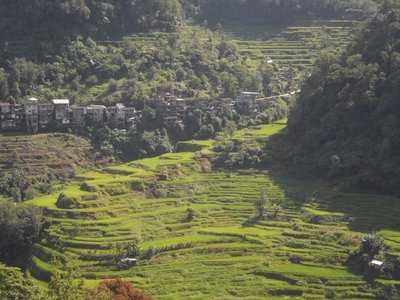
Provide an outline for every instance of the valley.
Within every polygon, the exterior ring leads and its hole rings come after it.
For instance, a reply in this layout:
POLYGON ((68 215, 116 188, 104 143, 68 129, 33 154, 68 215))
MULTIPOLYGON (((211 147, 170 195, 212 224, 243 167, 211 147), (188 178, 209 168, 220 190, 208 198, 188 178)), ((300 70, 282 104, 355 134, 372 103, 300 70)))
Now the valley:
MULTIPOLYGON (((316 179, 293 178, 280 169, 227 171, 210 168, 208 161, 213 155, 213 140, 189 142, 202 149, 195 152, 179 152, 80 173, 76 181, 60 187, 53 194, 33 199, 29 203, 45 208, 46 219, 51 222, 46 238, 35 246, 31 274, 38 279, 47 280, 57 267, 54 260, 76 263, 87 287, 93 287, 103 278, 121 277, 130 281, 157 299, 237 299, 282 299, 289 296, 298 299, 325 299, 326 295, 334 294, 337 299, 375 299, 377 288, 387 282, 380 280, 372 286, 360 275, 355 274, 344 266, 349 251, 356 249, 362 235, 371 232, 378 232, 383 235, 391 254, 398 255, 400 248, 397 214, 400 209, 395 198, 371 195, 339 192, 316 179), (118 267, 118 252, 131 243, 137 243, 139 249, 138 264, 127 269, 118 267), (267 196, 266 218, 254 221, 254 203, 264 189, 267 196), (71 208, 57 208, 56 203, 60 193, 75 201, 71 208), (188 218, 188 208, 194 213, 188 218)), ((285 128, 285 120, 278 123, 240 131, 231 138, 253 142, 278 133, 285 128)), ((386 284, 400 284, 395 281, 386 284)))
POLYGON ((223 0, 18 0, 5 0, 0 2, 0 300, 262 300, 330 300, 400 300, 400 101, 400 2, 392 0, 287 0, 283 1, 223 0))

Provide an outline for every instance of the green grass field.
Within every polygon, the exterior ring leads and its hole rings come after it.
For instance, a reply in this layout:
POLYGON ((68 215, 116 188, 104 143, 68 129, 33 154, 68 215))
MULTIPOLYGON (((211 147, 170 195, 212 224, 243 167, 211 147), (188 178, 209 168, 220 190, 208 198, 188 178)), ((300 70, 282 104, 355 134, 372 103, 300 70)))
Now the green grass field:
MULTIPOLYGON (((325 295, 334 293, 337 299, 375 299, 373 290, 362 277, 352 273, 344 266, 348 251, 355 249, 362 233, 374 231, 381 233, 393 254, 400 254, 400 235, 398 215, 400 211, 398 199, 373 195, 341 193, 316 181, 295 178, 275 171, 233 172, 218 170, 203 172, 201 166, 201 155, 212 156, 211 141, 188 141, 205 147, 197 153, 186 152, 172 153, 156 157, 81 173, 75 181, 59 189, 57 193, 32 200, 32 204, 44 207, 47 220, 51 222, 49 237, 35 246, 33 262, 30 272, 38 279, 46 280, 56 267, 53 263, 54 258, 63 258, 77 263, 88 288, 93 287, 103 278, 122 277, 133 282, 135 286, 143 288, 156 299, 326 299, 325 295), (139 239, 141 253, 153 253, 140 259, 138 265, 125 270, 119 270, 114 259, 117 246, 139 239), (271 203, 280 203, 281 209, 275 218, 271 214, 265 219, 254 223, 254 202, 259 196, 261 190, 265 190, 271 203), (79 208, 59 209, 55 206, 56 198, 61 191, 80 202, 79 208), (80 191, 83 181, 93 188, 93 192, 80 191), (187 208, 194 210, 194 220, 187 220, 187 208), (301 257, 301 264, 290 263, 291 256, 301 257), (317 189, 320 197, 313 201, 312 195, 317 189), (311 221, 317 215, 321 221, 317 223, 311 221)), ((282 130, 286 124, 282 122, 239 131, 232 138, 246 140, 265 138, 282 130)))

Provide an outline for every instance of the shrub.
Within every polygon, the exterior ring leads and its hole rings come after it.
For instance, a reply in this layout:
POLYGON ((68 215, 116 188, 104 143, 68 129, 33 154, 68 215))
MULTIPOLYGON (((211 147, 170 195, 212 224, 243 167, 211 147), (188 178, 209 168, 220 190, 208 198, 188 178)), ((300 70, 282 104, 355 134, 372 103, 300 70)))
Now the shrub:
POLYGON ((112 196, 116 196, 125 194, 129 193, 129 191, 126 185, 120 184, 116 184, 112 185, 108 185, 105 187, 105 191, 110 195, 112 196))
POLYGON ((77 200, 66 196, 64 193, 61 193, 58 198, 56 204, 57 208, 66 209, 70 209, 79 207, 79 204, 77 200))
POLYGON ((130 183, 130 185, 131 189, 135 191, 144 192, 146 189, 145 183, 142 181, 134 181, 130 183))
POLYGON ((186 214, 185 221, 187 222, 191 222, 193 221, 195 217, 195 213, 194 209, 190 208, 188 208, 186 212, 186 214))
POLYGON ((42 214, 41 210, 30 206, 22 205, 15 205, 8 201, 0 201, 0 260, 9 264, 24 267, 31 254, 32 248, 35 242, 38 241, 42 232, 42 214))
POLYGON ((325 298, 330 299, 334 299, 336 298, 336 294, 335 291, 331 290, 326 290, 325 293, 325 298))
POLYGON ((384 240, 380 237, 374 234, 369 234, 362 239, 359 249, 351 253, 348 258, 347 263, 352 269, 365 275, 367 278, 372 280, 382 274, 383 274, 384 269, 375 267, 370 265, 370 262, 375 259, 385 260, 385 249, 384 240))
POLYGON ((28 278, 25 277, 23 273, 19 270, 15 268, 10 268, 0 264, 0 299, 17 299, 22 300, 43 299, 41 294, 41 290, 36 286, 34 282, 28 278))
POLYGON ((113 279, 103 280, 99 285, 93 292, 88 295, 87 300, 113 299, 124 300, 151 300, 152 298, 144 294, 144 292, 133 287, 131 283, 123 280, 119 278, 113 279))
POLYGON ((30 200, 34 198, 37 194, 37 190, 34 187, 30 186, 24 191, 24 200, 30 200))
POLYGON ((37 186, 37 190, 38 189, 40 193, 45 194, 50 194, 52 191, 53 190, 51 184, 47 183, 42 183, 37 186))
POLYGON ((80 185, 80 189, 83 191, 90 192, 96 192, 96 187, 92 186, 85 182, 80 185))

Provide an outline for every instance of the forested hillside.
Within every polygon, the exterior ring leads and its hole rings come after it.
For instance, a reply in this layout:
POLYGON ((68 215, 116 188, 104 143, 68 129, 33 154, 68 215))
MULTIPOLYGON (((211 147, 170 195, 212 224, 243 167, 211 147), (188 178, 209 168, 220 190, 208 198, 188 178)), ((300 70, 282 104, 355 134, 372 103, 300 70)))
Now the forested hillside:
POLYGON ((182 15, 181 3, 177 0, 146 0, 132 1, 110 0, 40 0, 36 1, 24 0, 5 0, 0 2, 0 39, 10 40, 18 40, 36 38, 46 40, 61 39, 75 35, 87 35, 105 38, 112 36, 120 36, 125 32, 156 30, 173 31, 180 24, 182 15))
POLYGON ((46 52, 37 51, 39 57, 27 57, 13 58, 13 52, 6 52, 0 59, 0 98, 18 100, 28 95, 34 95, 39 98, 46 99, 53 97, 67 97, 76 103, 80 100, 90 100, 108 104, 119 101, 127 103, 145 100, 166 91, 187 97, 235 96, 239 89, 256 89, 260 82, 246 60, 241 58, 234 44, 222 39, 220 35, 206 30, 202 33, 188 32, 189 36, 173 34, 165 35, 159 33, 147 36, 142 43, 128 39, 115 44, 103 45, 90 39, 78 39, 68 43, 58 45, 57 50, 46 52))
POLYGON ((197 3, 198 13, 198 17, 211 22, 229 22, 236 21, 253 23, 256 22, 279 23, 290 23, 296 20, 307 19, 352 18, 363 18, 371 15, 376 10, 376 3, 372 0, 279 0, 258 1, 248 0, 189 0, 190 3, 197 3))
POLYGON ((314 73, 306 82, 301 96, 289 122, 289 132, 295 147, 291 154, 294 161, 307 164, 322 173, 345 178, 347 183, 366 189, 373 189, 380 192, 399 192, 400 182, 400 130, 400 88, 400 11, 397 4, 387 2, 380 11, 358 36, 345 55, 340 57, 322 56, 314 73))
POLYGON ((297 19, 334 18, 363 18, 370 15, 375 11, 376 7, 374 0, 311 0, 301 1, 297 0, 273 1, 229 0, 142 0, 135 1, 121 0, 40 0, 36 1, 22 0, 5 0, 0 3, 0 40, 14 40, 36 39, 47 40, 61 40, 67 37, 79 35, 101 38, 107 38, 118 37, 128 32, 148 31, 153 30, 174 31, 182 24, 184 17, 212 23, 230 21, 276 23, 290 23, 297 19))
MULTIPOLYGON (((238 89, 258 89, 261 79, 271 74, 255 74, 254 68, 242 58, 234 45, 224 40, 219 31, 198 34, 183 29, 188 20, 203 24, 209 24, 211 29, 221 29, 215 23, 237 21, 244 23, 253 21, 265 24, 288 23, 301 19, 330 18, 356 18, 369 16, 376 8, 373 0, 336 1, 265 1, 151 0, 126 1, 118 0, 51 0, 25 1, 3 0, 0 4, 0 98, 4 101, 17 100, 28 95, 46 99, 53 97, 66 97, 77 100, 99 97, 96 102, 132 101, 149 98, 166 90, 184 96, 213 97, 217 95, 233 97, 238 89), (139 40, 130 38, 129 34, 148 31, 166 32, 170 34, 154 33, 144 36, 139 40)), ((262 66, 254 66, 260 70, 272 71, 262 66)))

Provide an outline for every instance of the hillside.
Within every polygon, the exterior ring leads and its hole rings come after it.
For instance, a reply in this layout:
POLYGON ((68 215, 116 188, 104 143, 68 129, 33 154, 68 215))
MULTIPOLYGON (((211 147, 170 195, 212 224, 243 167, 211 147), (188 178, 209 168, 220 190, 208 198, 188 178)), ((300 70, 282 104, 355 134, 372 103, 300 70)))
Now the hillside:
POLYGON ((110 0, 62 0, 56 1, 46 0, 34 1, 24 0, 20 1, 4 0, 0 5, 0 40, 7 41, 20 41, 29 40, 34 43, 59 41, 71 37, 82 36, 103 39, 113 39, 128 33, 158 30, 165 31, 177 31, 187 19, 201 22, 208 21, 214 24, 218 22, 238 20, 244 23, 278 23, 283 24, 298 20, 322 18, 366 18, 377 8, 373 0, 340 0, 300 1, 296 0, 284 1, 263 1, 223 0, 142 0, 132 1, 110 0))
MULTIPOLYGON (((30 271, 37 279, 48 280, 57 267, 53 259, 76 263, 88 288, 93 287, 103 278, 122 277, 134 283, 136 287, 143 288, 156 299, 205 299, 239 298, 264 299, 280 299, 294 296, 298 299, 325 299, 326 295, 335 295, 336 299, 374 299, 384 285, 398 284, 398 281, 380 281, 377 285, 369 286, 363 277, 352 272, 344 265, 349 251, 355 249, 363 232, 379 232, 385 239, 390 254, 398 255, 400 251, 397 227, 400 207, 394 198, 352 193, 341 193, 315 180, 299 179, 270 169, 266 171, 226 171, 222 169, 210 170, 208 160, 213 157, 213 141, 192 141, 199 152, 173 153, 79 174, 79 179, 50 195, 34 199, 28 203, 45 208, 46 219, 51 225, 44 239, 35 246, 33 261, 30 271), (263 191, 267 194, 266 217, 260 220, 255 219, 254 203, 263 191), (118 257, 128 255, 135 244, 138 265, 128 268, 118 268, 118 257), (72 201, 71 206, 63 208, 57 205, 57 197, 61 192, 72 201), (321 195, 315 198, 315 190, 321 195)), ((286 124, 278 123, 236 132, 232 138, 248 143, 262 140, 283 130, 286 124)))
POLYGON ((25 40, 38 42, 42 41, 48 44, 55 40, 62 41, 66 39, 80 35, 101 38, 119 37, 125 33, 132 32, 156 30, 175 31, 182 21, 182 9, 180 1, 174 0, 141 0, 137 1, 97 0, 65 0, 55 1, 49 0, 33 1, 25 0, 21 1, 5 0, 0 3, 0 40, 9 41, 21 41, 25 40))
POLYGON ((399 124, 400 120, 399 107, 399 81, 400 29, 398 25, 400 20, 400 11, 395 5, 388 2, 371 22, 366 26, 343 56, 337 57, 326 55, 321 57, 314 73, 306 82, 296 108, 290 119, 289 131, 294 147, 289 155, 298 163, 310 167, 320 173, 341 179, 345 184, 385 193, 399 193, 400 158, 398 150, 400 145, 399 124))
POLYGON ((244 24, 270 23, 287 24, 298 21, 322 19, 344 19, 348 18, 357 19, 363 19, 370 16, 376 11, 376 1, 370 0, 317 0, 319 1, 309 0, 262 1, 242 0, 190 0, 186 2, 198 2, 198 12, 197 18, 211 22, 209 23, 238 21, 244 24))
MULTIPOLYGON (((0 183, 0 189, 2 194, 12 196, 20 200, 21 196, 17 194, 26 192, 32 184, 50 184, 54 179, 65 180, 74 175, 75 171, 81 168, 88 167, 94 164, 95 154, 92 147, 88 141, 73 135, 57 133, 55 134, 25 135, 21 134, 0 134, 0 170, 1 174, 0 183), (14 185, 19 191, 13 190, 14 185)), ((30 198, 38 191, 30 190, 30 198)))
POLYGON ((265 63, 270 56, 279 67, 294 68, 310 67, 321 49, 328 47, 341 48, 347 44, 354 20, 367 18, 375 9, 374 3, 368 0, 352 1, 306 1, 274 2, 230 1, 229 5, 222 1, 163 0, 139 1, 94 0, 26 1, 7 1, 0 3, 0 98, 4 101, 19 101, 26 96, 34 96, 40 99, 68 98, 76 103, 93 102, 105 104, 118 102, 131 103, 141 102, 164 92, 171 92, 183 97, 234 97, 238 90, 267 90, 265 82, 260 83, 260 78, 270 76, 266 74, 255 74, 253 70, 265 70, 265 63), (236 11, 243 13, 244 19, 252 19, 255 11, 260 13, 256 22, 248 22, 240 18, 225 18, 224 13, 236 11), (360 18, 342 12, 353 9, 367 13, 360 18), (223 43, 217 25, 220 20, 228 35, 223 35, 223 43), (217 11, 221 11, 221 20, 214 19, 217 11), (280 16, 278 21, 270 18, 269 14, 280 16), (192 30, 193 23, 196 27, 201 24, 201 30, 192 30), (236 24, 232 31, 228 24, 236 24), (242 4, 248 9, 240 9, 242 4), (286 16, 281 11, 288 11, 286 16), (307 16, 308 11, 314 12, 307 16))
POLYGON ((14 132, 0 133, 0 300, 202 300, 206 299, 393 300, 400 299, 400 59, 400 4, 393 0, 273 0, 5 0, 0 2, 0 86, 1 118, 8 123, 34 124, 35 120, 50 120, 47 127, 32 135, 14 132), (39 99, 38 108, 53 98, 67 98, 36 115, 33 96, 39 99), (70 122, 74 111, 82 111, 75 117, 80 122, 70 122), (114 158, 107 161, 99 153, 114 158), (63 118, 56 119, 62 108, 63 118))

